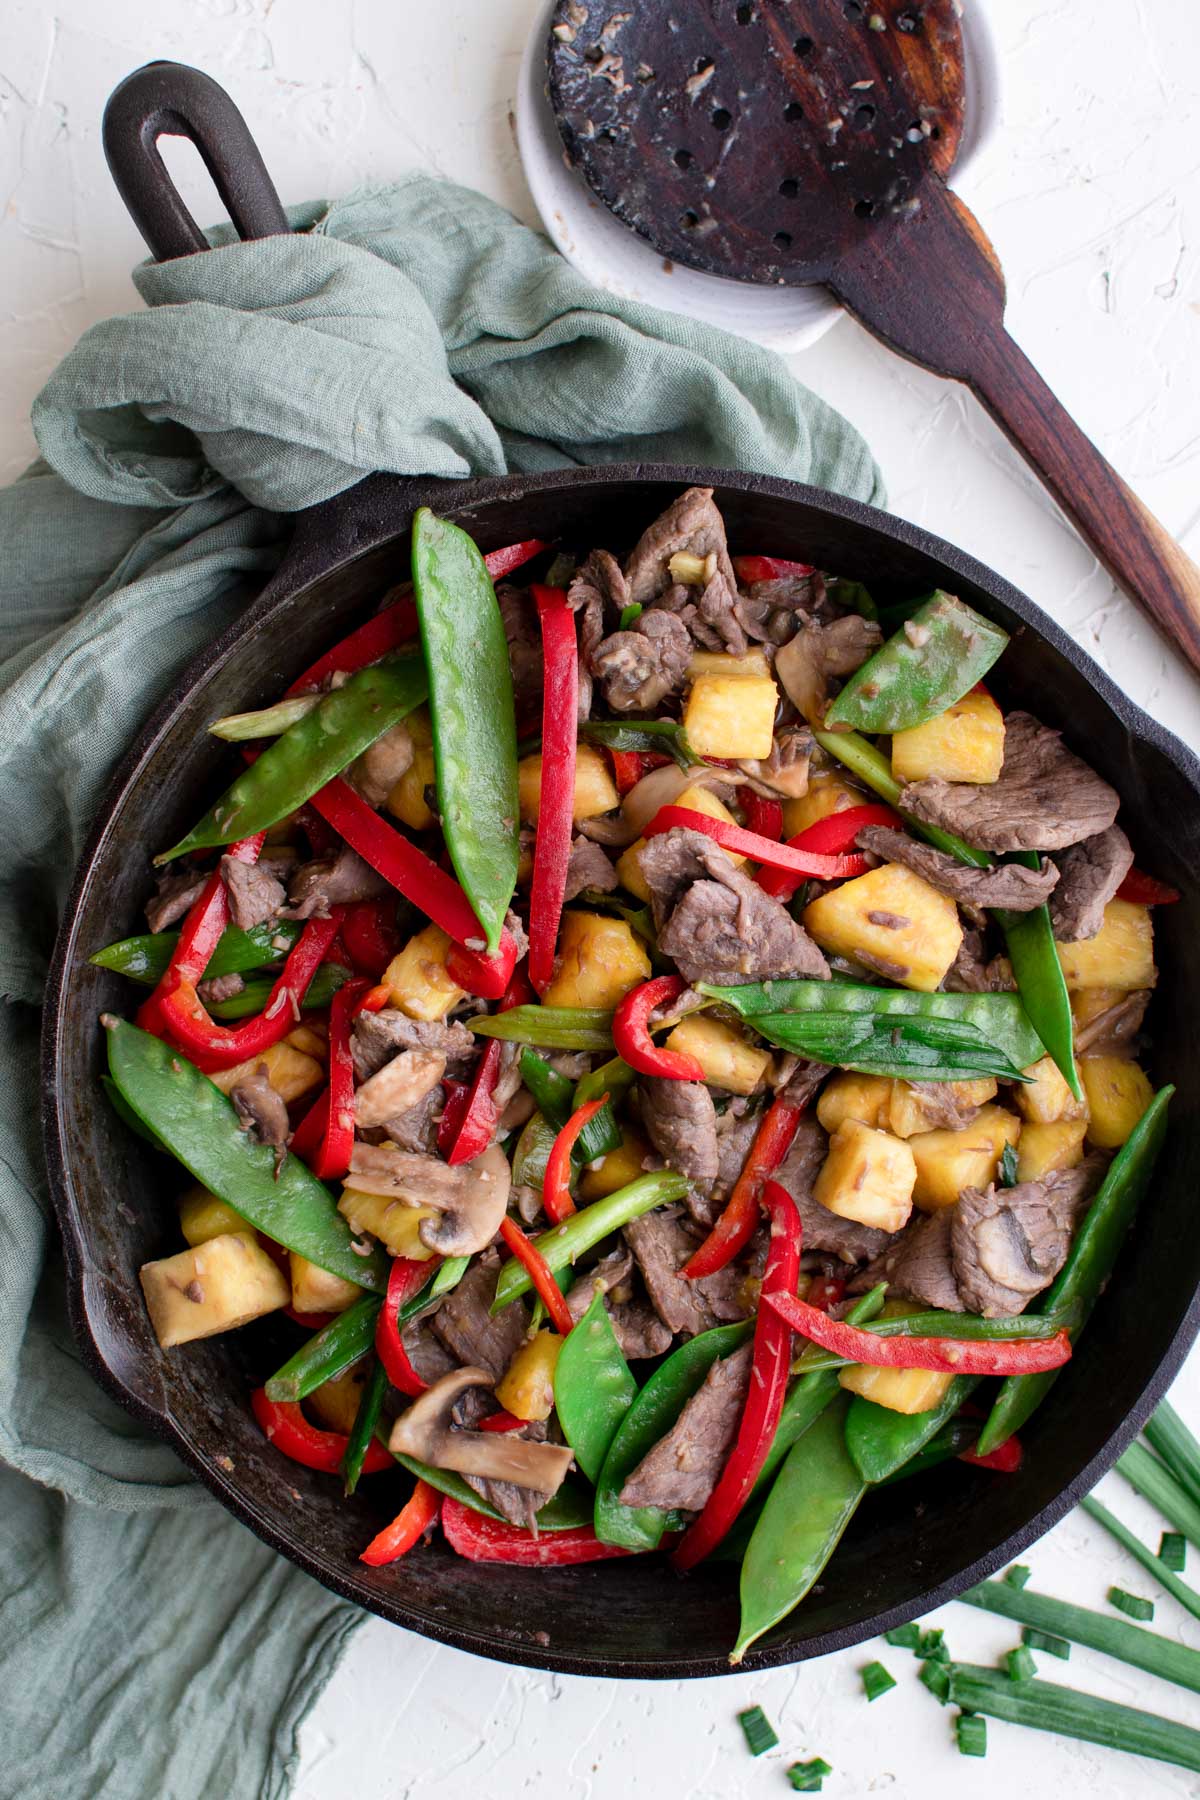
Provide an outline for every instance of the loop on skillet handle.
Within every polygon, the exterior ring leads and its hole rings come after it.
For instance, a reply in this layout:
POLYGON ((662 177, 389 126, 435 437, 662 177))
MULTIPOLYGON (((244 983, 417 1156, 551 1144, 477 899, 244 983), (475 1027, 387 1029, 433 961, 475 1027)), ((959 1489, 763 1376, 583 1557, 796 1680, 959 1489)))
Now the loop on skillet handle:
POLYGON ((289 224, 277 192, 244 119, 229 95, 204 72, 172 61, 151 62, 127 77, 114 91, 105 109, 102 132, 105 153, 116 187, 157 262, 206 251, 208 243, 173 184, 156 144, 162 134, 189 138, 200 153, 235 229, 244 241, 289 232, 289 224))

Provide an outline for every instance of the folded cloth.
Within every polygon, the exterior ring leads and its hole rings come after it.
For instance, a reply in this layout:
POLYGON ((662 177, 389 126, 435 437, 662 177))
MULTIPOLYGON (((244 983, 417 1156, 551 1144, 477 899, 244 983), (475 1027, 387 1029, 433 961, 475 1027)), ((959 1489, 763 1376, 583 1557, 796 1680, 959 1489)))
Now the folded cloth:
POLYGON ((34 1107, 38 1009, 55 926, 75 860, 116 758, 172 678, 240 609, 279 562, 290 512, 335 495, 373 471, 454 476, 628 460, 705 463, 755 469, 880 502, 880 476, 861 438, 768 353, 730 335, 593 290, 537 235, 480 195, 418 176, 291 213, 295 235, 242 245, 226 229, 212 232, 210 252, 135 271, 147 309, 93 326, 45 384, 32 414, 43 460, 0 496, 0 799, 6 843, 0 882, 0 1142, 0 1307, 7 1327, 0 1350, 0 1585, 6 1630, 0 1643, 0 1719, 7 1722, 0 1794, 114 1800, 287 1793, 300 1723, 333 1667, 358 1614, 267 1550, 211 1500, 164 1445, 146 1435, 96 1388, 80 1364, 66 1324, 34 1107))

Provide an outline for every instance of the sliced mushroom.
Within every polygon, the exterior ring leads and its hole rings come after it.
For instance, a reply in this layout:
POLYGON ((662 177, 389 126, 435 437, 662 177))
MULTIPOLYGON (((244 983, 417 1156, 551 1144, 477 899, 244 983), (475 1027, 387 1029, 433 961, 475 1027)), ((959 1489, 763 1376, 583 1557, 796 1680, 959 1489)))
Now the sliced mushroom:
POLYGON ((493 1387, 492 1379, 482 1368, 467 1366, 443 1376, 396 1419, 388 1444, 392 1455, 407 1455, 438 1468, 487 1479, 505 1481, 549 1495, 558 1490, 574 1458, 569 1447, 528 1441, 509 1433, 472 1432, 453 1425, 450 1411, 461 1394, 471 1387, 493 1387))
POLYGON ((424 1219, 418 1228, 422 1243, 446 1255, 469 1255, 488 1246, 499 1229, 507 1207, 511 1178, 509 1164, 501 1148, 495 1144, 469 1163, 452 1168, 438 1158, 401 1151, 393 1145, 354 1144, 349 1165, 356 1190, 397 1198, 408 1206, 436 1208, 437 1216, 424 1219))
POLYGON ((363 1129, 385 1124, 390 1119, 405 1112, 424 1098, 442 1077, 446 1066, 445 1054, 430 1049, 413 1049, 400 1052, 357 1089, 354 1107, 356 1125, 363 1129))
POLYGON ((682 769, 673 763, 650 771, 638 781, 622 801, 621 812, 632 838, 641 834, 646 825, 663 806, 673 804, 686 788, 699 786, 710 790, 729 789, 737 785, 742 778, 738 772, 713 767, 682 769))

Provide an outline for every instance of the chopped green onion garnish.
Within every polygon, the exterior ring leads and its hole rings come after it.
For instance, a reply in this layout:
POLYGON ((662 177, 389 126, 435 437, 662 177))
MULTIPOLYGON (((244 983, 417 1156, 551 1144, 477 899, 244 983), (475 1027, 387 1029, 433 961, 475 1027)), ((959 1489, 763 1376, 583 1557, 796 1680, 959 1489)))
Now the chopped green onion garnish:
POLYGON ((619 629, 626 632, 643 613, 643 607, 640 603, 632 602, 622 609, 620 616, 619 629))
POLYGON ((944 1663, 950 1660, 949 1651, 944 1641, 944 1631, 940 1628, 933 1628, 921 1634, 917 1647, 917 1654, 924 1660, 944 1663))
POLYGON ((1031 1571, 1027 1565, 1014 1564, 1008 1569, 1004 1577, 1005 1582, 1010 1586, 1020 1589, 1025 1587, 1031 1578, 1031 1571))
POLYGON ((1176 1573, 1181 1573, 1185 1569, 1187 1544, 1186 1539, 1180 1532, 1165 1532, 1161 1535, 1158 1556, 1166 1568, 1176 1573))
POLYGON ((917 1650, 921 1639, 921 1630, 917 1622, 909 1622, 885 1633, 885 1642, 895 1647, 917 1650))
POLYGON ((977 1757, 985 1757, 987 1752, 987 1736, 986 1719, 980 1715, 960 1713, 956 1720, 956 1728, 958 1748, 962 1755, 977 1757))
POLYGON ((1005 1660, 1009 1677, 1015 1681, 1023 1681, 1033 1678, 1036 1673, 1036 1665, 1031 1652, 1025 1645, 1008 1652, 1005 1660))
POLYGON ((942 1662, 924 1661, 919 1671, 919 1679, 944 1705, 949 1697, 950 1676, 949 1665, 942 1662))
POLYGON ((1153 1619, 1155 1610, 1154 1603, 1147 1599, 1134 1595, 1116 1586, 1111 1586, 1108 1591, 1109 1603, 1130 1617, 1140 1621, 1148 1621, 1153 1619))
POLYGON ((1006 1144, 1001 1156, 999 1169, 1001 1186, 1006 1188, 1016 1185, 1018 1174, 1017 1154, 1012 1144, 1006 1144))
POLYGON ((748 1749, 752 1755, 756 1757, 777 1746, 779 1738, 760 1707, 756 1705, 737 1714, 743 1731, 748 1749))
POLYGON ((875 1661, 864 1667, 861 1672, 864 1691, 868 1700, 872 1702, 897 1685, 895 1681, 881 1662, 875 1661))
POLYGON ((1022 1633, 1023 1643, 1031 1649, 1053 1655, 1063 1660, 1069 1660, 1071 1652, 1070 1642, 1060 1637, 1031 1627, 1025 1627, 1022 1633))
POLYGON ((794 1792, 822 1792, 823 1777, 832 1773, 832 1767, 824 1759, 815 1758, 806 1763, 797 1762, 787 1769, 787 1775, 794 1792))

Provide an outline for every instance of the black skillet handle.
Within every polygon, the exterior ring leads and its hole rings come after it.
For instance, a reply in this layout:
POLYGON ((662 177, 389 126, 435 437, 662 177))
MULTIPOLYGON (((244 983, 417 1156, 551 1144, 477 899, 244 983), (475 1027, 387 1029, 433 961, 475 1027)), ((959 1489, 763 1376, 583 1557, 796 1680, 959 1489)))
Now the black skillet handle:
POLYGON ((244 119, 228 94, 201 70, 161 60, 137 69, 118 86, 106 105, 102 128, 103 147, 115 185, 157 262, 206 251, 208 242, 179 195, 157 148, 160 135, 188 137, 200 153, 236 231, 245 240, 287 233, 290 228, 279 196, 244 119))

